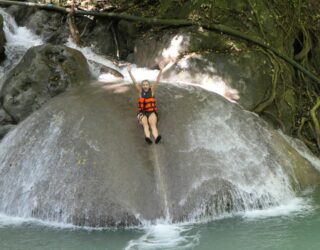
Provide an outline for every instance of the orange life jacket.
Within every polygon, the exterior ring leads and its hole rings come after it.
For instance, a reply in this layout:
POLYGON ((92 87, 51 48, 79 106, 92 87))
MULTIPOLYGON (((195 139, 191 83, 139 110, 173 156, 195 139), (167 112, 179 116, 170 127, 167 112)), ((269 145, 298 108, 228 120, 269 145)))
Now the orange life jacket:
POLYGON ((142 89, 141 96, 139 99, 139 104, 138 109, 139 107, 139 112, 155 112, 157 109, 156 105, 156 101, 154 97, 153 98, 151 90, 150 88, 148 92, 143 92, 143 90, 142 89))
POLYGON ((140 97, 139 100, 139 104, 138 109, 139 107, 139 112, 155 112, 157 109, 156 105, 156 101, 154 97, 144 98, 140 97))

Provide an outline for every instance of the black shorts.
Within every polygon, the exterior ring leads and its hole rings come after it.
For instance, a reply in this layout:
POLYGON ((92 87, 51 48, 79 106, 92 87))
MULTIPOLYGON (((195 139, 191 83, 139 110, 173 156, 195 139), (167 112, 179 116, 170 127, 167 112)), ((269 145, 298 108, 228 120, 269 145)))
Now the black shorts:
POLYGON ((137 118, 140 123, 141 121, 141 120, 145 115, 147 118, 148 119, 152 113, 156 113, 155 114, 158 120, 158 116, 157 112, 153 111, 155 112, 140 112, 137 114, 137 118))

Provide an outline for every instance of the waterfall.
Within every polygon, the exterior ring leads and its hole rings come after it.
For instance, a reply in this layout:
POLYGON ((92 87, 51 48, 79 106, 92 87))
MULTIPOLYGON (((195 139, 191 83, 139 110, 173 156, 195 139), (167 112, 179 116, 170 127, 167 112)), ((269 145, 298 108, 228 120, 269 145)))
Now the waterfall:
MULTIPOLYGON (((27 218, 34 217, 46 220, 94 227, 127 222, 156 221, 160 218, 166 219, 168 223, 180 221, 196 221, 255 211, 269 211, 276 207, 284 207, 296 199, 296 193, 301 185, 299 177, 295 171, 298 167, 303 169, 307 174, 312 173, 309 163, 299 156, 280 135, 252 113, 244 111, 239 107, 214 94, 189 85, 182 88, 178 83, 164 85, 159 92, 159 103, 161 110, 159 129, 164 133, 164 141, 159 145, 154 145, 147 150, 135 123, 132 118, 135 114, 135 102, 128 88, 117 92, 117 88, 127 85, 130 79, 125 67, 117 67, 107 59, 94 53, 90 47, 78 48, 70 41, 66 44, 81 51, 88 59, 120 71, 124 76, 124 82, 117 85, 108 84, 109 88, 91 88, 72 91, 56 98, 42 109, 36 112, 11 131, 0 144, 0 182, 1 194, 0 213, 27 218), (113 217, 104 216, 109 208, 113 217)), ((5 23, 4 28, 7 41, 6 49, 7 59, 1 67, 2 74, 16 65, 28 48, 43 43, 41 39, 26 28, 17 26, 12 17, 1 10, 5 23)), ((145 79, 155 80, 159 70, 151 70, 134 66, 133 71, 138 81, 145 79)), ((90 68, 97 79, 108 81, 110 76, 100 74, 92 63, 90 68)), ((211 88, 212 92, 222 92, 211 88)), ((132 242, 133 250, 137 242, 132 242)))
MULTIPOLYGON (((28 49, 31 47, 43 44, 43 42, 41 38, 33 33, 25 27, 19 27, 16 23, 13 17, 6 12, 0 8, 0 13, 4 19, 4 28, 5 36, 7 41, 5 47, 5 51, 7 59, 0 66, 0 78, 2 78, 5 72, 7 72, 13 68, 20 60, 28 49)), ((0 87, 1 89, 1 84, 0 87)))
MULTIPOLYGON (((68 43, 67 41, 66 46, 76 49, 82 52, 88 60, 93 75, 100 81, 107 82, 118 81, 120 79, 115 79, 113 75, 109 74, 100 74, 99 72, 100 68, 96 65, 90 62, 92 61, 105 66, 116 70, 120 72, 125 78, 120 80, 131 84, 131 79, 127 70, 125 66, 123 67, 119 67, 112 63, 111 61, 104 57, 95 53, 91 47, 79 47, 69 38, 68 43)), ((147 79, 155 81, 158 74, 159 70, 152 70, 145 68, 139 68, 135 65, 132 65, 132 70, 135 77, 137 81, 141 81, 147 79)))

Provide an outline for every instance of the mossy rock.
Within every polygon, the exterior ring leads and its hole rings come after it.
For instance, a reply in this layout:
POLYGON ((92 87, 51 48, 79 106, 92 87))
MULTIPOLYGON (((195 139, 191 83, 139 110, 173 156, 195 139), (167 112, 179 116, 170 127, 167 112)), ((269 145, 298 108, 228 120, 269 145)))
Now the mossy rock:
POLYGON ((76 50, 63 46, 56 46, 49 44, 33 47, 28 50, 18 65, 8 74, 0 92, 2 106, 11 117, 17 122, 22 120, 35 110, 41 107, 49 99, 63 92, 69 87, 87 84, 91 78, 91 74, 86 60, 82 53, 76 50))

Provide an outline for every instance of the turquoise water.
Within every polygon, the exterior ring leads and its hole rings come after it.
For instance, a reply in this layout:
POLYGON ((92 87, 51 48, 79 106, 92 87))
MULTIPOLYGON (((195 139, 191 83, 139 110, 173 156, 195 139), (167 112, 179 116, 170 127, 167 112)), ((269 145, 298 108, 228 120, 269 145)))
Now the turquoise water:
POLYGON ((146 226, 144 228, 116 230, 105 229, 95 230, 76 228, 66 225, 48 225, 34 221, 25 221, 16 218, 0 217, 0 250, 20 250, 75 249, 79 250, 135 249, 192 249, 207 250, 211 249, 226 250, 243 249, 248 250, 265 249, 320 250, 320 206, 319 192, 311 197, 299 199, 288 205, 269 210, 246 213, 205 223, 172 225, 164 223, 146 226))

